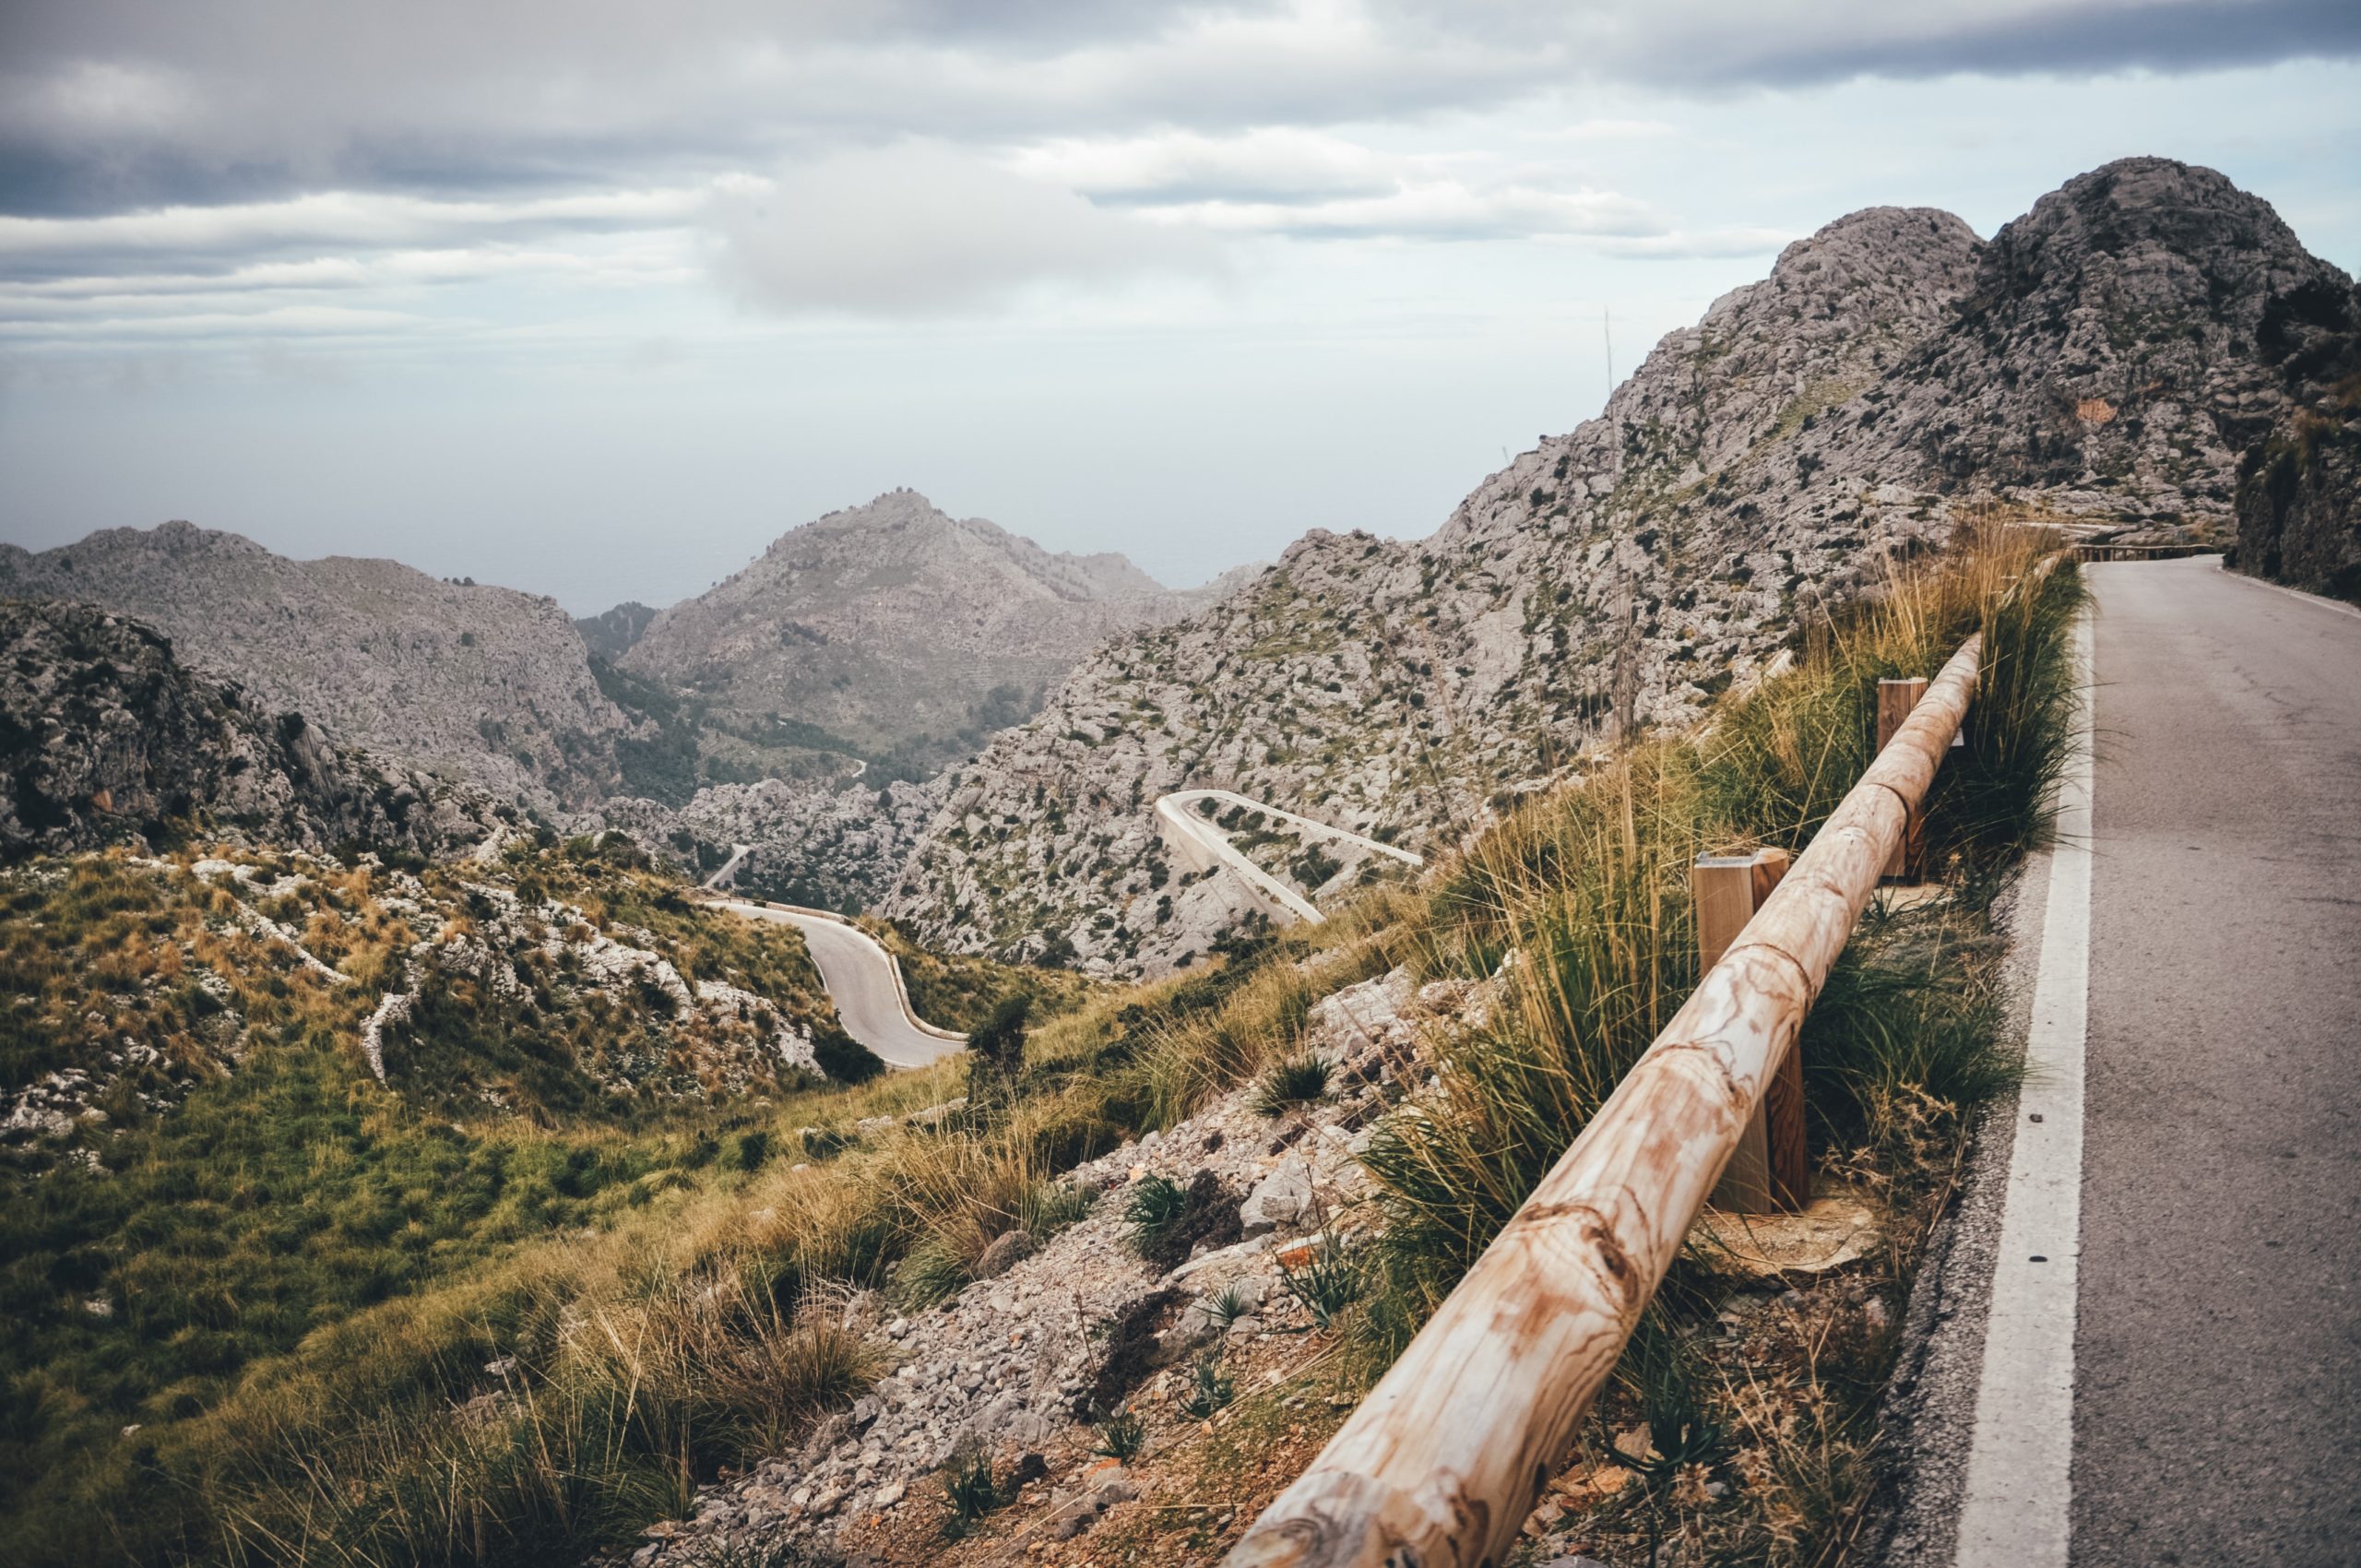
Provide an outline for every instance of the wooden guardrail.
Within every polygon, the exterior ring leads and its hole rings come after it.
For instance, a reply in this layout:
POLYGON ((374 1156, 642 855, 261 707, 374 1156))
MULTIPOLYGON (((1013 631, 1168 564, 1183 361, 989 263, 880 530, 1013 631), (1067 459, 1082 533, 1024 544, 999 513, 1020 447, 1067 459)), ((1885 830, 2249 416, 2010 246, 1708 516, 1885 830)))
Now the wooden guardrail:
POLYGON ((1951 659, 1853 789, 1653 1043, 1399 1359, 1299 1479, 1275 1501, 1228 1556, 1228 1568, 1438 1568, 1501 1562, 1543 1486, 1567 1458, 1580 1421, 1612 1372, 1631 1333, 1796 1040, 1807 1011, 1898 848, 1965 715, 1977 682, 1980 638, 1971 637, 1951 659))
POLYGON ((2219 554, 2221 546, 2202 544, 2139 544, 2099 541, 2080 541, 2068 547, 2074 560, 2081 563, 2172 559, 2202 554, 2219 554))

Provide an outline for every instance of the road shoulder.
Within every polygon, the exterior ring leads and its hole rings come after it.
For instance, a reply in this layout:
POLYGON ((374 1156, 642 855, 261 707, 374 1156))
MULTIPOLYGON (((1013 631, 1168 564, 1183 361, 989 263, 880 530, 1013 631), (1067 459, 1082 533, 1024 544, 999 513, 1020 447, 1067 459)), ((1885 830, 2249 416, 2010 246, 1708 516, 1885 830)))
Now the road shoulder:
MULTIPOLYGON (((1892 1461, 1884 1503, 1871 1526, 1866 1561, 1892 1568, 1949 1568, 1954 1560, 1979 1393, 1995 1266, 2015 1141, 2019 1097, 2012 1090, 1987 1106, 1975 1133, 1954 1201, 1928 1245, 1901 1328, 1897 1360, 1880 1415, 1880 1442, 1892 1461)), ((2047 849, 2028 856, 2011 886, 1995 901, 1995 922, 2010 940, 2003 969, 2010 1038, 2021 1051, 2028 1032, 2053 856, 2047 849)))

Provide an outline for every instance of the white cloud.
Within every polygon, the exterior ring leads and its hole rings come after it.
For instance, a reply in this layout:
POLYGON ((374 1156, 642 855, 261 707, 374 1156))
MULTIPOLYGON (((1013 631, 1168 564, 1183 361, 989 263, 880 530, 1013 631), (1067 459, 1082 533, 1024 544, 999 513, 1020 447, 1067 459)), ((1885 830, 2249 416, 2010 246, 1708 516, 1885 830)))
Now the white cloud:
POLYGON ((1395 162, 1342 136, 1299 127, 1273 125, 1226 137, 1174 128, 1145 136, 1111 138, 1057 137, 1025 148, 1009 160, 1010 168, 1029 177, 1063 184, 1098 199, 1162 201, 1225 198, 1248 196, 1374 195, 1393 188, 1398 178, 1395 162))
POLYGON ((1297 237, 1496 239, 1560 235, 1655 237, 1668 232, 1667 223, 1646 203, 1615 193, 1592 190, 1560 191, 1513 184, 1487 189, 1454 180, 1406 181, 1382 195, 1293 202, 1212 201, 1160 207, 1152 214, 1161 222, 1192 224, 1227 232, 1285 234, 1297 237))
POLYGON ((436 200, 390 193, 339 190, 268 202, 171 207, 87 218, 0 217, 0 267, 27 272, 55 257, 94 267, 141 255, 240 256, 299 247, 421 247, 446 241, 489 241, 517 233, 683 223, 696 216, 706 197, 703 190, 623 190, 517 200, 436 200))
POLYGON ((760 308, 791 314, 927 315, 1000 304, 1037 284, 1099 287, 1149 274, 1213 274, 1220 261, 1204 241, 1098 207, 1072 192, 943 148, 911 144, 876 151, 848 153, 787 170, 769 179, 728 182, 714 196, 708 214, 717 237, 715 272, 743 302, 760 308))

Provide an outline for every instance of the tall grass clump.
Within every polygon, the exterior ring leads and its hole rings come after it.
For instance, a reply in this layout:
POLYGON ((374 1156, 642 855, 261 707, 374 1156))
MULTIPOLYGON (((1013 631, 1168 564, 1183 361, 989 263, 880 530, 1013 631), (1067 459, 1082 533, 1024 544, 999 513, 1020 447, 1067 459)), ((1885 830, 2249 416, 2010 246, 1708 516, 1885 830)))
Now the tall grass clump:
POLYGON ((1857 942, 1832 977, 1804 1044, 1811 1112, 1822 1145, 1898 1139, 1909 1107, 1939 1102, 1954 1113, 2005 1087, 2012 1072, 1998 1037, 1983 897, 1991 869, 2035 840, 2043 829, 2042 803, 2062 764, 2073 700, 2068 633, 2081 589, 2071 567, 2036 575, 2047 540, 2020 530, 1966 535, 1949 552, 1891 573, 1865 601, 1810 628, 1795 668, 1724 704, 1700 736, 1650 739, 1598 764, 1580 784, 1526 806, 1489 831, 1437 883, 1425 932, 1437 968, 1501 975, 1506 992, 1487 1027, 1440 1048, 1434 1090, 1383 1124, 1367 1154, 1387 1222, 1376 1262, 1382 1286, 1367 1314, 1382 1360, 1399 1350, 1587 1123, 1697 982, 1696 937, 1687 874, 1696 854, 1777 845, 1799 851, 1858 778, 1873 752, 1877 683, 1883 676, 1932 675, 1970 634, 1983 635, 1983 674, 1964 747, 1952 752, 1928 804, 1928 855, 1968 891, 1940 914, 1893 921, 1857 942))

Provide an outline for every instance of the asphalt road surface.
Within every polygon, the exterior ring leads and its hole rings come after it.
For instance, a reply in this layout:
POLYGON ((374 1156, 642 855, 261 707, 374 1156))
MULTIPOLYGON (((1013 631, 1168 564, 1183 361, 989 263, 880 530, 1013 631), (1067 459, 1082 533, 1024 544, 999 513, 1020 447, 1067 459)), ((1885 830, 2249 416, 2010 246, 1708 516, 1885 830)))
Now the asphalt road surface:
POLYGON ((1305 897, 1270 874, 1233 845, 1227 832, 1197 813, 1198 802, 1207 800, 1263 814, 1268 818, 1292 826, 1299 837, 1354 846, 1417 868, 1425 862, 1415 853, 1222 790, 1191 790, 1166 794, 1155 802, 1154 814, 1165 840, 1192 871, 1219 867, 1229 870, 1270 912, 1317 924, 1325 918, 1305 897))
POLYGON ((964 1048, 964 1038, 937 1035, 919 1028, 906 1012, 887 951, 859 930, 824 918, 775 906, 723 899, 720 906, 744 916, 794 925, 803 936, 846 1032, 892 1066, 919 1067, 964 1048))
POLYGON ((2061 846, 2023 890, 2035 930, 2029 1051, 2040 1067, 1985 1150, 1943 1266, 1913 1313, 1934 1302, 1892 1563, 2093 1567, 2361 1563, 2361 614, 2241 578, 2203 559, 2090 565, 2094 749, 2083 844, 2061 846))
POLYGON ((2235 577, 2201 559, 2094 565, 2096 742, 2084 1146, 2073 1452, 2072 1562, 2077 1564, 2351 1564, 2361 1561, 2361 617, 2235 577))

